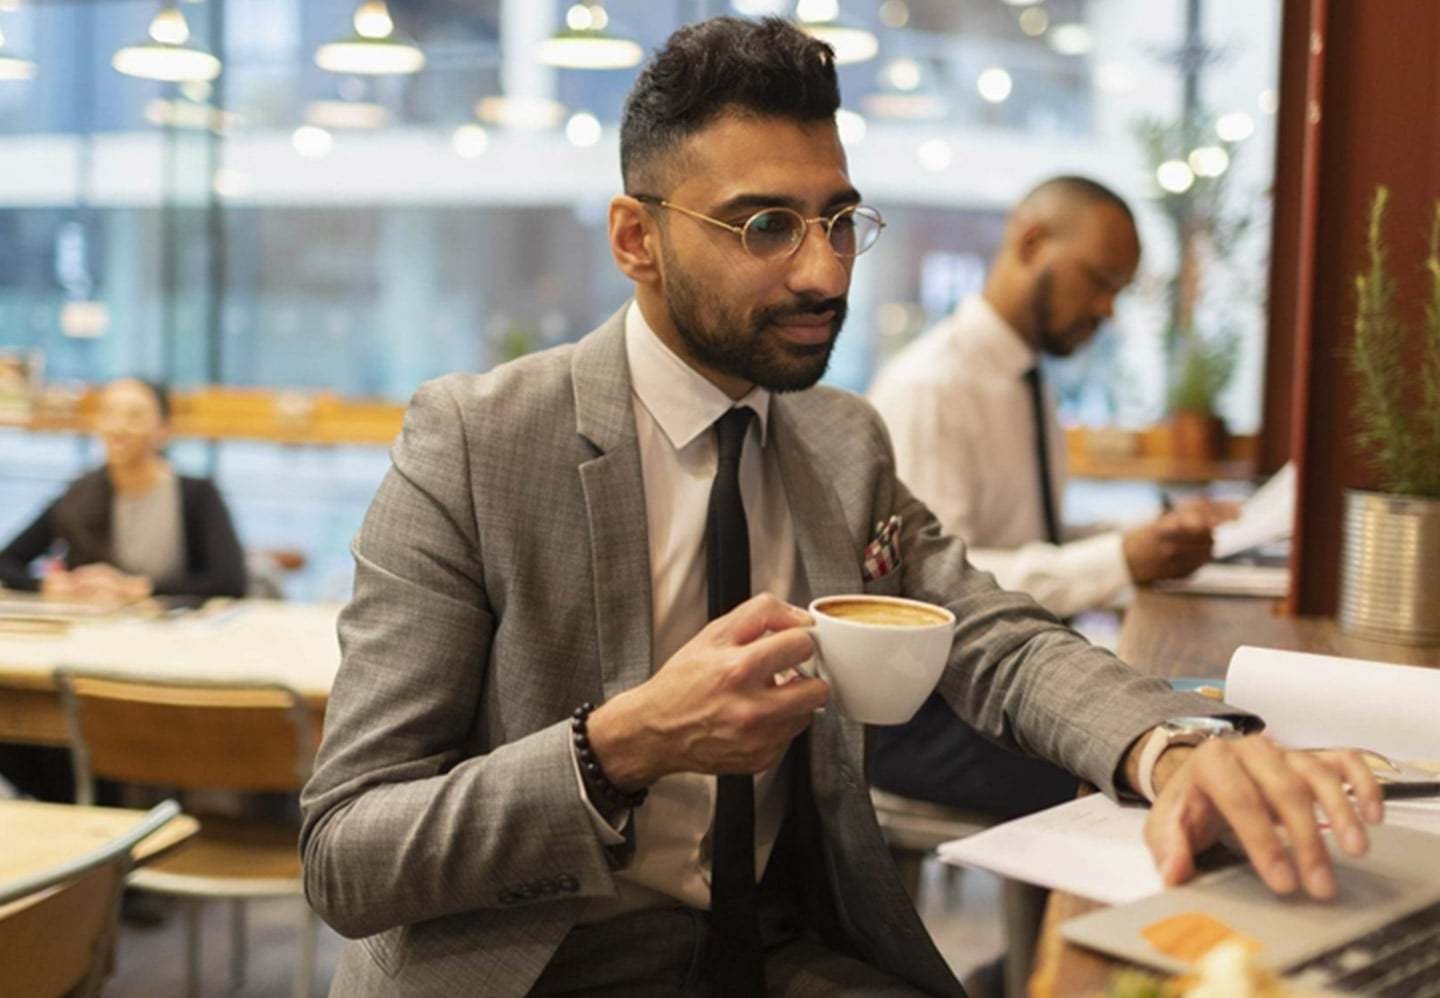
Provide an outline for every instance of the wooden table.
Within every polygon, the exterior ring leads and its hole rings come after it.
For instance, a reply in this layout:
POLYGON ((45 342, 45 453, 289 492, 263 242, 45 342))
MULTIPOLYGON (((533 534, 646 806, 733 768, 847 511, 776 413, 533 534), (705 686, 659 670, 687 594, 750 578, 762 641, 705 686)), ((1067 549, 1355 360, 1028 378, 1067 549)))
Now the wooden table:
MULTIPOLYGON (((104 846, 130 830, 146 817, 147 811, 121 808, 42 803, 30 801, 0 800, 0 884, 62 865, 104 846)), ((132 848, 132 859, 138 867, 176 848, 199 831, 199 823, 192 815, 179 814, 132 848)))
MULTIPOLYGON (((1241 644, 1440 668, 1440 647, 1414 648, 1355 638, 1341 633, 1332 618, 1280 617, 1278 600, 1198 596, 1141 590, 1123 622, 1117 650, 1120 657, 1140 670, 1166 677, 1224 677, 1231 656, 1241 644)), ((1108 975, 1120 963, 1064 942, 1058 927, 1067 920, 1103 906, 1097 902, 1059 891, 1052 894, 1043 924, 1030 985, 1031 996, 1103 995, 1108 975)))
POLYGON ((60 746, 68 745, 68 732, 52 673, 60 665, 173 677, 278 680, 300 691, 319 721, 323 713, 340 659, 335 627, 339 604, 295 604, 262 600, 240 600, 208 605, 203 611, 158 617, 119 613, 75 621, 57 631, 23 634, 0 632, 0 741, 60 746))

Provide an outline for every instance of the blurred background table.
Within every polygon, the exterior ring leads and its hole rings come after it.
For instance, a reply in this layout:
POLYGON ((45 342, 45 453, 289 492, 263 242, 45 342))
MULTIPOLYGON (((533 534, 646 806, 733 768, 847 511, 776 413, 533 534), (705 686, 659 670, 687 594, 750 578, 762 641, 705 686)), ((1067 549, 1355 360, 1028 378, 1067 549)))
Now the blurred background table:
POLYGON ((340 604, 298 604, 264 600, 214 601, 198 611, 152 615, 126 611, 65 621, 59 627, 25 633, 0 631, 0 741, 59 746, 68 745, 68 734, 52 673, 60 665, 179 678, 196 677, 215 679, 275 679, 300 691, 314 715, 317 735, 340 659, 336 628, 340 604))

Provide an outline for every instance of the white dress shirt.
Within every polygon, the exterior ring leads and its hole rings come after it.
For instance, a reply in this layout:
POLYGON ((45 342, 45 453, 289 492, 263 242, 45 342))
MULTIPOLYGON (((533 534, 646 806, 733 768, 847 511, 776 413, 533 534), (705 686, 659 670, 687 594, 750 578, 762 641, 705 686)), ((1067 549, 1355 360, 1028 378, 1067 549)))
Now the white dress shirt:
MULTIPOLYGON (((626 314, 626 345, 643 478, 652 584, 652 669, 658 669, 708 623, 708 582, 704 539, 710 491, 717 468, 718 448, 712 424, 733 406, 748 406, 755 411, 742 451, 739 476, 750 541, 751 593, 769 592, 791 600, 797 560, 791 516, 774 450, 766 447, 769 393, 758 387, 735 402, 669 350, 648 325, 634 301, 626 314)), ((630 910, 683 903, 702 910, 710 908, 711 832, 715 805, 716 777, 684 772, 664 777, 651 786, 645 804, 628 816, 635 821, 636 851, 628 867, 617 874, 618 897, 592 901, 581 920, 594 921, 630 910)), ((762 876, 785 812, 787 790, 782 764, 755 777, 756 879, 762 876)), ((616 845, 622 837, 591 808, 605 842, 616 845)))
MULTIPOLYGON (((937 515, 945 529, 968 542, 971 563, 993 574, 1002 587, 1026 592, 1057 615, 1066 616, 1110 602, 1125 591, 1131 582, 1119 532, 1108 531, 1057 545, 1047 543, 1034 442, 1032 403, 1024 375, 1036 362, 1035 353, 982 296, 970 296, 951 315, 901 350, 879 375, 869 394, 892 434, 899 476, 937 515)), ((1047 439, 1053 494, 1062 508, 1067 471, 1064 437, 1047 387, 1046 392, 1047 439)), ((1062 537, 1075 535, 1062 527, 1062 537)))

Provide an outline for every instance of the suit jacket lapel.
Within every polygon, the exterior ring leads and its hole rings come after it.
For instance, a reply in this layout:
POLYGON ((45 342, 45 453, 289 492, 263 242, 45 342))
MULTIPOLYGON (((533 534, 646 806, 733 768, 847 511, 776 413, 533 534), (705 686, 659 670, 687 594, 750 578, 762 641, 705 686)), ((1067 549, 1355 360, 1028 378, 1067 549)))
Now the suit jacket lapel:
POLYGON ((624 307, 594 333, 579 342, 571 365, 578 433, 592 444, 597 455, 579 465, 588 518, 595 606, 604 698, 608 699, 644 681, 651 673, 652 605, 649 554, 642 471, 634 420, 624 334, 624 307))
POLYGON ((798 554, 803 577, 797 584, 797 598, 804 597, 806 602, 821 595, 860 592, 863 585, 858 549, 842 515, 839 499, 830 483, 817 468, 817 460, 794 422, 791 408, 783 395, 774 395, 771 400, 770 432, 776 452, 794 529, 798 554))
MULTIPOLYGON (((869 951, 870 959, 909 980, 922 984, 927 993, 957 995, 960 990, 930 940, 896 874, 869 798, 864 771, 864 726, 828 709, 816 713, 808 733, 810 784, 821 828, 830 883, 842 926, 869 951)), ((838 495, 823 473, 824 466, 807 445, 784 397, 772 398, 771 430, 791 511, 803 579, 796 598, 863 591, 860 550, 867 537, 856 537, 847 524, 838 495)))
MULTIPOLYGON (((819 596, 837 593, 857 593, 863 591, 859 547, 850 534, 834 489, 817 468, 817 460, 799 431, 785 397, 776 394, 771 401, 771 432, 791 513, 801 573, 796 588, 796 599, 802 605, 819 596)), ((863 726, 828 710, 815 719, 822 729, 835 727, 832 737, 814 738, 811 762, 818 796, 824 797, 838 772, 831 748, 839 736, 852 760, 863 759, 863 726)))

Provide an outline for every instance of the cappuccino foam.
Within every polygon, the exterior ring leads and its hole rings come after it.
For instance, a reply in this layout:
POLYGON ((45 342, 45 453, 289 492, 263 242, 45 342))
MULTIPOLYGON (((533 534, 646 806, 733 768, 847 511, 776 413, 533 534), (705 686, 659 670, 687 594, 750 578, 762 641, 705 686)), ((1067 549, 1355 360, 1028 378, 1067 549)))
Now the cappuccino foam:
POLYGON ((816 606, 817 611, 835 618, 873 625, 919 627, 948 623, 949 618, 938 610, 906 603, 845 599, 839 599, 816 606))

